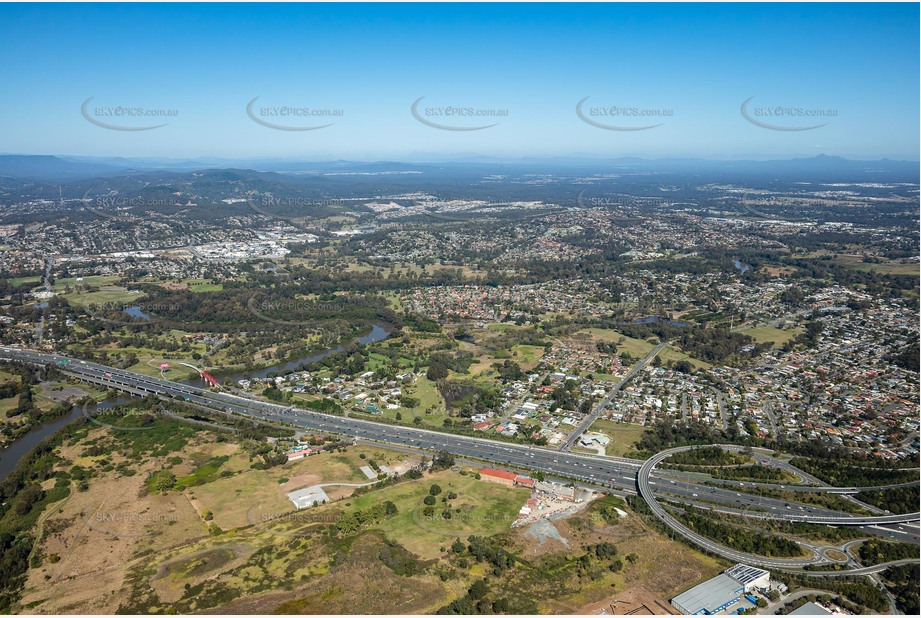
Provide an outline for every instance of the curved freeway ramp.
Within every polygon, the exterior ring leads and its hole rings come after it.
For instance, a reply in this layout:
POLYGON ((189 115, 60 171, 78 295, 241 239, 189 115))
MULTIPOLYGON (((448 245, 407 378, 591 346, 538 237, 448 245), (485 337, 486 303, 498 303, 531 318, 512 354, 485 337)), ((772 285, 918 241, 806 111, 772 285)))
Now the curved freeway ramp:
MULTIPOLYGON (((658 501, 649 482, 655 466, 673 454, 700 448, 696 446, 684 446, 663 451, 645 461, 638 472, 637 485, 639 494, 647 503, 654 514, 673 530, 707 551, 734 561, 768 568, 793 570, 809 565, 832 564, 833 562, 814 550, 812 557, 783 559, 758 556, 735 550, 714 541, 690 529, 666 511, 658 501)), ((789 514, 783 518, 796 522, 841 525, 869 525, 889 523, 901 523, 918 521, 921 516, 921 512, 912 514, 871 517, 848 516, 834 517, 789 514)), ((886 564, 863 569, 846 571, 802 571, 810 575, 821 576, 838 576, 877 572, 886 569, 886 564)), ((743 447, 735 445, 711 445, 735 452, 743 451, 743 447)), ((905 562, 918 562, 917 558, 905 562)))

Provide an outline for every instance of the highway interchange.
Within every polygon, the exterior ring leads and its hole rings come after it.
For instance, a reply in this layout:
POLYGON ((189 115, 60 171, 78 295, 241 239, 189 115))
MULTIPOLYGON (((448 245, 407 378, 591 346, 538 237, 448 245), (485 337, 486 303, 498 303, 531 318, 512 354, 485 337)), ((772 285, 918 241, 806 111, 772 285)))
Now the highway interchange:
MULTIPOLYGON (((763 484, 739 483, 740 487, 703 485, 679 473, 655 470, 655 466, 671 454, 690 447, 664 451, 646 461, 568 452, 320 413, 209 390, 63 356, 13 348, 0 348, 0 358, 42 366, 55 365, 66 374, 91 383, 141 396, 152 394, 162 398, 182 400, 215 410, 273 423, 278 423, 418 450, 449 452, 458 457, 489 462, 504 467, 527 471, 540 471, 549 476, 581 482, 624 495, 640 493, 658 517, 674 530, 705 549, 731 559, 774 568, 828 562, 823 551, 800 561, 761 558, 735 551, 693 533, 664 511, 657 500, 663 498, 730 513, 831 525, 860 526, 867 534, 918 544, 918 513, 905 515, 853 516, 816 506, 749 494, 742 486, 777 488, 782 486, 763 484)), ((821 491, 821 488, 787 485, 786 490, 821 491)), ((853 493, 854 488, 839 488, 836 493, 853 493)))
MULTIPOLYGON (((696 448, 692 446, 684 446, 665 450, 647 459, 642 465, 637 475, 637 485, 640 495, 646 502, 655 515, 673 530, 699 546, 709 551, 739 562, 770 568, 793 568, 830 562, 825 553, 809 546, 814 555, 801 559, 776 559, 756 556, 728 548, 690 529, 675 518, 659 503, 652 480, 652 473, 657 465, 672 455, 696 448)), ((817 524, 840 525, 843 519, 851 519, 853 525, 877 525, 887 523, 900 524, 906 521, 905 516, 894 515, 870 517, 853 516, 849 518, 843 518, 840 514, 832 515, 817 513, 792 512, 776 514, 766 513, 762 516, 791 521, 799 521, 817 524)), ((726 450, 740 453, 744 448, 736 445, 717 445, 726 450)), ((913 518, 917 519, 917 514, 913 514, 913 518)), ((785 508, 792 506, 788 504, 785 508)))

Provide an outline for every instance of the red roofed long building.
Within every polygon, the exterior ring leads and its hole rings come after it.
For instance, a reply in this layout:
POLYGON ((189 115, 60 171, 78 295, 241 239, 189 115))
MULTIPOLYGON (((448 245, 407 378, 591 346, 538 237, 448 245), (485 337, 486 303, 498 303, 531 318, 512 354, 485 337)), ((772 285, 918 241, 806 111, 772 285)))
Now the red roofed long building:
POLYGON ((521 486, 533 488, 534 482, 532 478, 520 476, 514 473, 490 468, 481 468, 479 472, 481 480, 501 484, 512 487, 517 486, 521 486))
POLYGON ((484 480, 509 486, 514 486, 517 475, 513 473, 495 469, 487 468, 481 468, 479 472, 481 479, 484 480))

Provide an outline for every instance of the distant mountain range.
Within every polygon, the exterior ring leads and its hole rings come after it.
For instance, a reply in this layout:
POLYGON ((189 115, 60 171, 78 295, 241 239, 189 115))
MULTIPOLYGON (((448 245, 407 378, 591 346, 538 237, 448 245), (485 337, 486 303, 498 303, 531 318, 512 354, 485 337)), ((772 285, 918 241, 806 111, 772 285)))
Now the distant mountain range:
POLYGON ((815 157, 769 160, 720 160, 696 158, 676 158, 646 159, 637 157, 597 158, 526 159, 506 160, 485 158, 446 162, 414 163, 391 161, 366 162, 362 161, 295 161, 280 159, 245 160, 212 158, 178 160, 135 158, 74 157, 45 155, 0 155, 0 177, 41 181, 64 181, 126 175, 155 171, 187 172, 206 169, 238 169, 311 175, 417 172, 423 174, 436 171, 441 175, 455 171, 462 174, 479 173, 608 173, 631 170, 653 173, 727 173, 762 177, 775 175, 788 178, 794 175, 827 180, 848 179, 852 181, 899 178, 910 181, 920 178, 918 161, 892 160, 855 160, 825 155, 815 157))

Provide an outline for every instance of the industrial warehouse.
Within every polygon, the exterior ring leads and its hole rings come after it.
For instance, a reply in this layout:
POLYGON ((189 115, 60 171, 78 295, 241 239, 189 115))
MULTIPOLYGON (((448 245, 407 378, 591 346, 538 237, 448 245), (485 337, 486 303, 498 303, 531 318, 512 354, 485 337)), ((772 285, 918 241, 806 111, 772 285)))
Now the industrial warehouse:
POLYGON ((750 593, 756 590, 767 590, 770 586, 770 575, 768 571, 743 564, 737 564, 719 575, 671 599, 671 605, 685 615, 697 615, 732 614, 756 605, 756 599, 750 593), (737 603, 741 607, 734 607, 737 603))

